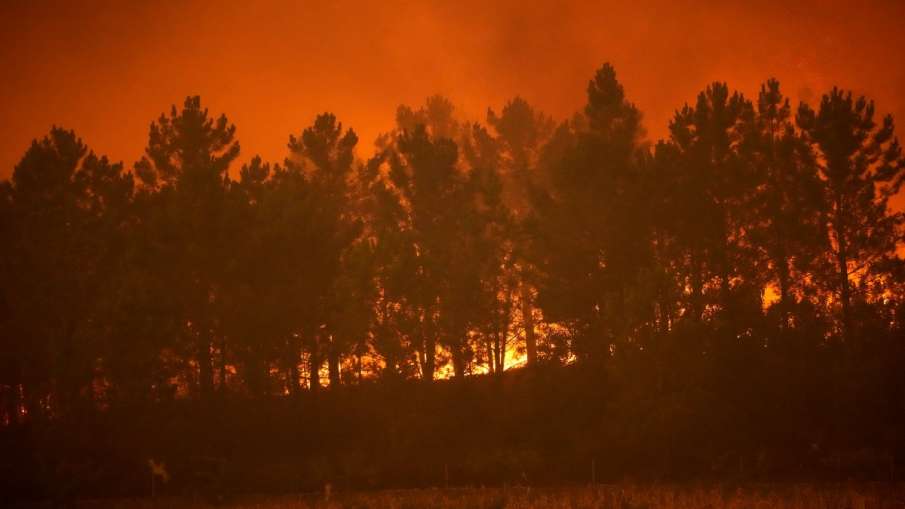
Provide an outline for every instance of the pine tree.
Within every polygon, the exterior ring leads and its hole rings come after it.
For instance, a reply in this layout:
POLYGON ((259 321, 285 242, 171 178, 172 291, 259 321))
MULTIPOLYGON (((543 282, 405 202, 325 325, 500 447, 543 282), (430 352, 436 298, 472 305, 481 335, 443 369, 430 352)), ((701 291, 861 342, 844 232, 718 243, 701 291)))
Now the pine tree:
POLYGON ((132 179, 122 167, 94 154, 72 131, 54 127, 44 139, 35 140, 15 168, 10 182, 3 186, 3 232, 6 242, 0 265, 4 278, 2 299, 7 321, 1 350, 13 359, 9 367, 14 387, 21 386, 22 404, 30 416, 39 417, 47 412, 59 415, 90 402, 96 395, 93 389, 98 359, 106 353, 108 341, 121 339, 108 336, 102 324, 110 322, 110 302, 115 301, 120 278, 124 276, 122 260, 126 237, 122 227, 131 211, 132 179))
POLYGON ((485 135, 488 142, 493 144, 495 155, 491 167, 499 167, 498 172, 500 209, 495 215, 501 237, 498 243, 507 248, 501 255, 509 263, 508 274, 500 274, 513 286, 500 303, 507 309, 517 305, 523 331, 527 366, 534 366, 537 361, 537 337, 535 321, 533 275, 528 253, 529 245, 524 224, 531 213, 531 196, 535 189, 543 187, 546 183, 539 166, 542 149, 552 134, 555 125, 551 118, 536 110, 520 96, 506 102, 499 115, 488 109, 487 122, 496 136, 485 135))
POLYGON ((894 255, 903 222, 902 213, 892 213, 888 206, 889 198, 898 191, 905 177, 902 152, 894 131, 893 119, 888 115, 879 123, 874 120, 875 105, 862 96, 855 99, 852 94, 835 88, 823 97, 817 111, 802 103, 795 121, 819 157, 819 167, 826 192, 829 236, 836 275, 827 285, 834 290, 841 309, 842 338, 847 342, 853 339, 852 307, 853 293, 857 290, 852 280, 865 280, 880 263, 894 255))
MULTIPOLYGON (((310 209, 314 216, 310 218, 312 236, 309 241, 317 252, 307 261, 312 264, 311 280, 317 283, 307 290, 317 298, 315 321, 305 328, 309 347, 309 368, 312 390, 319 386, 319 372, 322 362, 326 357, 331 387, 340 384, 340 370, 341 356, 349 352, 354 339, 348 328, 352 323, 337 308, 351 310, 346 304, 363 304, 344 302, 353 297, 353 288, 344 286, 352 283, 343 280, 343 269, 352 269, 354 254, 347 252, 361 233, 361 224, 353 209, 354 150, 359 138, 351 129, 344 130, 333 114, 325 113, 317 117, 311 127, 305 129, 299 138, 291 136, 289 144, 290 156, 286 161, 288 171, 303 174, 309 188, 309 198, 314 201, 310 209)), ((355 290, 365 292, 366 287, 355 290)))
POLYGON ((778 292, 778 308, 782 327, 788 327, 796 300, 805 297, 805 290, 814 280, 822 254, 826 250, 823 217, 824 197, 815 157, 810 147, 795 129, 788 99, 782 95, 778 81, 771 79, 762 85, 757 101, 755 118, 743 141, 742 156, 755 172, 756 194, 751 199, 747 208, 751 214, 746 228, 748 239, 758 250, 766 262, 764 269, 778 292))
POLYGON ((716 304, 723 312, 732 312, 734 279, 749 282, 748 276, 756 274, 749 262, 754 259, 744 236, 744 226, 747 220, 745 206, 753 189, 753 173, 739 156, 739 147, 743 140, 743 134, 752 121, 753 111, 751 103, 737 92, 731 93, 725 83, 713 83, 700 93, 694 106, 685 105, 671 121, 669 145, 660 147, 660 160, 671 162, 661 178, 668 182, 667 194, 660 197, 667 206, 665 218, 666 229, 672 231, 681 262, 679 288, 690 288, 685 314, 694 320, 702 319, 708 301, 716 304))
POLYGON ((642 157, 640 114, 635 106, 628 101, 612 67, 607 64, 598 71, 588 87, 588 102, 583 115, 572 122, 558 127, 546 149, 544 160, 550 180, 549 191, 535 196, 533 221, 536 234, 536 243, 532 250, 539 273, 538 301, 546 319, 565 325, 572 332, 574 352, 579 356, 602 358, 626 340, 634 323, 633 310, 629 309, 630 294, 649 256, 640 182, 640 161, 642 157))
POLYGON ((221 360, 221 381, 224 376, 226 348, 224 336, 218 331, 221 317, 220 289, 225 268, 226 253, 229 249, 224 221, 226 196, 229 184, 228 168, 239 154, 239 145, 235 138, 236 129, 223 114, 216 120, 210 117, 207 109, 202 108, 200 97, 187 97, 180 111, 173 105, 169 115, 163 115, 151 124, 146 155, 135 167, 136 174, 149 192, 156 192, 159 231, 160 269, 174 286, 173 293, 179 299, 183 315, 180 319, 188 346, 199 367, 199 384, 202 398, 210 398, 214 387, 214 350, 218 348, 221 360))

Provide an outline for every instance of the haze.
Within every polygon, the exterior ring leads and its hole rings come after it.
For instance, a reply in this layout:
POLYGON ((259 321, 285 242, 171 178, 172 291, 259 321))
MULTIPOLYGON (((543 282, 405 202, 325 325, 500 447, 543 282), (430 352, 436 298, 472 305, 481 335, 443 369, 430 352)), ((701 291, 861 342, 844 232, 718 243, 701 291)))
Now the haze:
POLYGON ((833 84, 873 97, 880 112, 905 119, 905 59, 900 55, 905 39, 901 29, 905 3, 875 2, 868 6, 830 2, 772 2, 742 7, 713 3, 710 7, 669 1, 638 2, 617 6, 594 2, 551 2, 527 6, 524 2, 359 2, 308 3, 269 1, 249 5, 238 2, 95 2, 77 6, 67 2, 9 2, 0 7, 0 57, 5 73, 0 90, 0 178, 6 178, 31 140, 44 135, 53 123, 75 130, 92 149, 130 165, 143 154, 149 122, 191 94, 200 94, 213 113, 226 113, 239 128, 243 162, 258 154, 275 162, 284 159, 289 134, 298 132, 325 108, 362 135, 359 157, 368 157, 374 136, 391 128, 397 104, 421 104, 427 95, 439 93, 450 97, 467 117, 482 121, 487 107, 496 107, 517 93, 559 119, 581 108, 588 79, 603 61, 613 62, 629 96, 644 113, 649 138, 663 137, 672 112, 713 80, 722 80, 752 96, 762 81, 775 75, 792 98, 814 101, 833 84))

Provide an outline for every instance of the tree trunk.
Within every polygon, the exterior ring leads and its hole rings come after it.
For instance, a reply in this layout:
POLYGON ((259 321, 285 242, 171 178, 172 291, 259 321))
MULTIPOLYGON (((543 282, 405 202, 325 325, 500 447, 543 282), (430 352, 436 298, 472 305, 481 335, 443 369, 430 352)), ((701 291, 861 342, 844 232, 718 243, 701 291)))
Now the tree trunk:
POLYGON ((692 319, 700 322, 703 317, 703 271, 702 264, 698 256, 697 250, 693 248, 691 254, 691 267, 692 305, 692 319))
POLYGON ((729 242, 724 235, 718 259, 719 263, 720 291, 720 299, 723 310, 727 313, 729 323, 734 323, 733 314, 736 310, 732 305, 730 279, 730 264, 728 258, 728 251, 730 248, 729 242))
POLYGON ((430 384, 433 379, 435 369, 436 339, 435 334, 434 319, 430 310, 425 310, 422 325, 422 335, 420 359, 421 362, 422 380, 430 384))
MULTIPOLYGON (((784 190, 782 174, 782 165, 776 167, 776 171, 768 174, 774 174, 778 173, 774 179, 774 190, 771 208, 774 212, 773 221, 777 244, 777 250, 774 263, 776 264, 780 296, 780 305, 781 327, 784 331, 789 325, 789 319, 791 311, 791 304, 789 295, 790 275, 786 236, 782 226, 783 220, 779 212, 783 207, 782 203, 787 201, 784 190)), ((771 120, 770 127, 770 165, 772 168, 775 157, 775 135, 776 127, 771 120)))
POLYGON ((466 365, 465 361, 464 348, 460 343, 452 347, 452 359, 455 379, 460 380, 464 379, 466 365))
MULTIPOLYGON (((382 300, 380 307, 380 319, 375 331, 375 334, 378 344, 391 343, 392 330, 389 325, 389 312, 387 300, 382 300)), ((391 347, 383 351, 384 363, 383 376, 387 378, 395 378, 398 374, 398 366, 399 362, 395 350, 391 347)))
POLYGON ((291 365, 289 369, 289 391, 294 398, 300 394, 300 389, 301 377, 299 368, 298 363, 299 359, 296 356, 296 362, 291 365))
POLYGON ((424 362, 422 366, 422 376, 425 381, 432 382, 435 370, 435 362, 436 340, 432 337, 425 338, 425 347, 424 362))
POLYGON ((363 378, 362 354, 356 354, 357 379, 357 385, 361 386, 363 378))
POLYGON ((493 349, 494 365, 494 374, 501 376, 505 368, 505 336, 506 332, 501 331, 497 331, 493 349))
POLYGON ((848 248, 843 221, 844 217, 844 205, 841 193, 837 193, 836 204, 836 223, 834 227, 837 239, 838 246, 837 259, 840 282, 840 298, 842 310, 842 326, 843 342, 849 343, 851 338, 850 295, 850 290, 849 273, 847 264, 848 260, 848 248))
POLYGON ((487 353, 487 362, 488 370, 490 374, 494 374, 495 370, 494 345, 494 339, 492 335, 488 334, 485 337, 485 346, 487 353))
POLYGON ((341 383, 340 360, 340 355, 335 344, 336 339, 331 336, 330 348, 328 352, 328 366, 330 387, 333 388, 339 387, 341 383))
POLYGON ((526 285, 522 285, 521 298, 521 307, 524 330, 525 330, 525 336, 527 359, 527 366, 535 366, 537 362, 537 343, 535 331, 535 326, 533 318, 533 311, 530 299, 531 299, 530 290, 526 285))
POLYGON ((226 337, 222 337, 220 343, 219 362, 219 385, 218 390, 221 392, 225 391, 226 387, 226 337))
POLYGON ((626 337, 627 323, 626 313, 625 278, 621 272, 617 277, 616 299, 615 304, 616 309, 614 313, 615 317, 613 329, 615 341, 620 344, 620 348, 626 337))
POLYGON ((243 377, 246 386, 251 393, 257 397, 266 397, 266 383, 268 375, 265 364, 256 352, 252 352, 247 361, 246 368, 243 373, 243 377))
POLYGON ((198 364, 199 362, 199 381, 201 398, 205 400, 209 399, 213 391, 213 375, 212 342, 209 329, 203 327, 199 333, 198 364))
POLYGON ((673 316, 672 315, 672 307, 669 301, 667 291, 662 289, 659 293, 660 300, 658 306, 658 329, 661 334, 667 334, 671 329, 673 316))
POLYGON ((315 336, 312 340, 309 356, 309 388, 313 394, 319 393, 320 385, 320 374, 319 374, 321 363, 318 341, 315 336))
POLYGON ((301 338, 295 334, 291 334, 288 340, 290 364, 288 369, 289 383, 289 392, 294 397, 301 395, 301 373, 300 366, 302 362, 302 356, 303 346, 301 338))
POLYGON ((782 249, 776 260, 778 272, 778 280, 780 296, 780 304, 781 326, 784 330, 789 324, 789 318, 791 310, 790 304, 789 287, 790 273, 787 260, 782 249))
POLYGON ((850 340, 851 329, 850 306, 850 286, 848 269, 847 264, 847 254, 845 251, 846 246, 840 236, 840 241, 839 252, 837 256, 839 270, 840 284, 840 298, 842 310, 842 325, 843 339, 847 344, 850 340))

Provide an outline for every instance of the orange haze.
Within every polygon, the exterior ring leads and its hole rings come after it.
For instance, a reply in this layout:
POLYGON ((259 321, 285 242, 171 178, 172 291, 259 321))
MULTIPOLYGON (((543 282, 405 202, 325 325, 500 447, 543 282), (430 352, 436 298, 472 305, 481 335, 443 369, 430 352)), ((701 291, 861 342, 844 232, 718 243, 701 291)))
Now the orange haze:
POLYGON ((602 62, 612 61, 632 100, 644 111, 650 138, 663 137, 672 112, 712 80, 724 80, 751 96, 766 77, 777 76, 792 99, 814 101, 833 83, 875 98, 879 111, 905 120, 905 29, 905 3, 808 1, 732 2, 633 1, 610 6, 603 2, 428 2, 293 2, 136 1, 4 2, 0 9, 0 119, 0 178, 6 178, 30 142, 56 124, 74 129, 94 150, 131 165, 142 153, 150 121, 189 94, 200 94, 213 113, 225 112, 238 126, 244 161, 257 153, 271 160, 282 160, 289 134, 303 129, 320 111, 329 110, 360 133, 363 142, 359 155, 366 158, 376 135, 392 125, 396 104, 417 104, 433 92, 447 95, 470 119, 482 119, 487 106, 497 107, 517 93, 560 119, 581 107, 587 81, 602 62))

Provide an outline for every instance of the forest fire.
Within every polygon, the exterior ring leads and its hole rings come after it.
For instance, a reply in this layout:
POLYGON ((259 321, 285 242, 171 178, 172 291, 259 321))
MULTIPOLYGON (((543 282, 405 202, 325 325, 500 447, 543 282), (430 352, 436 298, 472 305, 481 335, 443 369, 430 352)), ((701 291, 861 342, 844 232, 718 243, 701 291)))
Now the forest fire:
POLYGON ((517 17, 518 5, 320 5, 277 2, 254 7, 196 1, 182 4, 17 4, 0 7, 9 26, 0 55, 15 77, 0 84, 0 110, 9 119, 0 150, 0 494, 16 504, 121 505, 127 497, 152 506, 379 507, 898 507, 903 495, 898 467, 905 458, 905 216, 900 210, 905 163, 894 118, 905 114, 905 65, 888 63, 900 46, 876 35, 905 11, 896 5, 848 6, 679 7, 550 5, 517 17))

